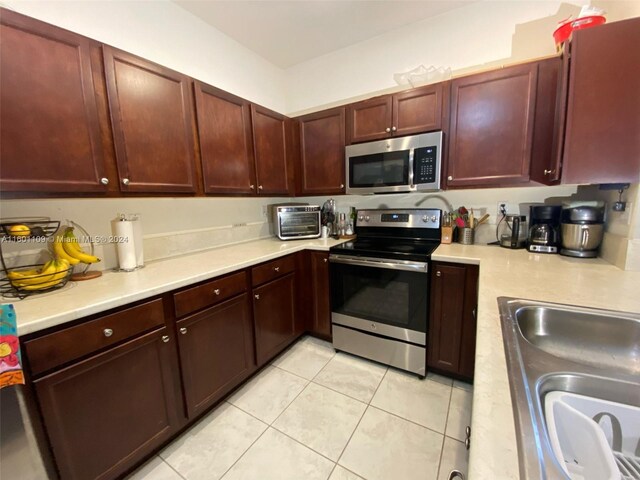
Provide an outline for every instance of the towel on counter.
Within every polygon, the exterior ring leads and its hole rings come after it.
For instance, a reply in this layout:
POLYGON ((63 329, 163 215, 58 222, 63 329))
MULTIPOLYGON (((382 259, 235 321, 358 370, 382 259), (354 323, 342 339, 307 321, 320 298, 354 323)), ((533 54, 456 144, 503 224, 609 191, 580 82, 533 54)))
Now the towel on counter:
POLYGON ((0 305, 0 388, 25 383, 23 370, 21 364, 21 358, 19 340, 17 333, 16 316, 13 304, 0 305))

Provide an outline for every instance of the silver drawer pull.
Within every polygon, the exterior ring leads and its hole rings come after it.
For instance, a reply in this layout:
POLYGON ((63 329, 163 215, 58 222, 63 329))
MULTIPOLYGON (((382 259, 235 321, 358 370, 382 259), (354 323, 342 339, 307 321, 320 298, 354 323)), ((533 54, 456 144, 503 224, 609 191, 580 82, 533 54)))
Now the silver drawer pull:
POLYGON ((256 300, 259 300, 260 299, 260 295, 259 294, 255 294, 254 296, 256 300))
POLYGON ((465 446, 468 451, 470 448, 470 438, 466 438, 464 444, 465 442, 465 446))
POLYGON ((442 275, 440 271, 437 271, 436 274, 437 277, 441 277, 441 275, 442 275))
POLYGON ((216 289, 212 292, 217 296, 219 296, 221 292, 221 290, 220 289, 216 289))
POLYGON ((163 335, 162 337, 162 341, 165 343, 168 343, 170 339, 171 338, 167 335, 163 335))
POLYGON ((274 267, 274 271, 277 272, 281 271, 280 270, 280 268, 281 267, 278 266, 274 267))
POLYGON ((183 335, 187 333, 187 328, 185 327, 181 327, 179 330, 182 335, 183 333, 183 335))
POLYGON ((469 426, 467 426, 465 430, 466 436, 466 438, 470 438, 471 432, 471 427, 469 426))
POLYGON ((324 263, 327 263, 329 261, 327 260, 329 259, 325 258, 323 259, 324 263))
POLYGON ((103 331, 104 336, 107 337, 111 337, 113 334, 113 330, 109 328, 105 328, 103 331))

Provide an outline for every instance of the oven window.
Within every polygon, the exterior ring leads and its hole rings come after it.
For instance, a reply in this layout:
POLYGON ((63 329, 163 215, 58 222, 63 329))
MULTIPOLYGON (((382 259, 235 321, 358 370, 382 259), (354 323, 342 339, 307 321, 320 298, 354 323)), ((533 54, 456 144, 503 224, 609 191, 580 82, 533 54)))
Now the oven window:
POLYGON ((428 283, 428 274, 423 273, 331 263, 331 289, 332 311, 349 316, 426 333, 427 321, 428 283))
POLYGON ((353 156, 349 158, 349 170, 350 187, 354 188, 358 188, 380 186, 397 186, 409 184, 409 162, 410 150, 398 151, 358 156, 353 156))

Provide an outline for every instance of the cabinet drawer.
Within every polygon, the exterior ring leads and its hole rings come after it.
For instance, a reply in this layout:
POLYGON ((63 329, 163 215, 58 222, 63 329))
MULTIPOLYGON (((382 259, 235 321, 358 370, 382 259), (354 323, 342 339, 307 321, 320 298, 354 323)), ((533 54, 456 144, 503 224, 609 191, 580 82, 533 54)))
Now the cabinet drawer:
POLYGON ((246 273, 243 271, 222 278, 218 278, 198 286, 174 294, 175 313, 178 318, 203 308, 220 302, 238 294, 246 290, 246 273))
POLYGON ((288 255, 255 267, 252 270, 252 286, 256 286, 265 283, 285 274, 295 271, 295 255, 288 255))
POLYGON ((157 299, 137 306, 125 309, 109 315, 26 342, 24 346, 31 368, 32 374, 36 375, 78 358, 99 350, 156 327, 164 325, 164 315, 162 299, 157 299))

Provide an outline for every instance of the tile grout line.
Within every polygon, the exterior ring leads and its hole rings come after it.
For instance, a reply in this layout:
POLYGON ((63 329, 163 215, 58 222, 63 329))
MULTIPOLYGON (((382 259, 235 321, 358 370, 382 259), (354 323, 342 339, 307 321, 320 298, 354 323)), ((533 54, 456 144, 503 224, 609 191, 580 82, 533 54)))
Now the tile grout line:
POLYGON ((442 465, 442 458, 443 460, 445 442, 447 437, 446 433, 450 410, 451 410, 451 404, 453 397, 453 383, 450 391, 448 408, 447 409, 447 413, 445 421, 445 425, 442 442, 440 456, 437 469, 436 478, 439 478, 442 465))
POLYGON ((223 480, 224 478, 230 471, 246 454, 258 441, 269 429, 268 425, 267 428, 250 444, 247 448, 236 460, 222 475, 219 480, 223 480))
POLYGON ((181 478, 185 480, 187 480, 188 479, 184 476, 168 462, 162 457, 158 454, 157 453, 158 458, 160 458, 163 463, 164 463, 172 470, 181 478))

